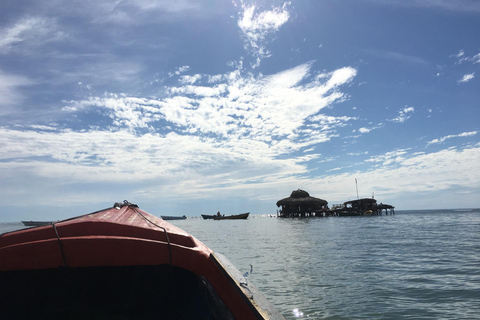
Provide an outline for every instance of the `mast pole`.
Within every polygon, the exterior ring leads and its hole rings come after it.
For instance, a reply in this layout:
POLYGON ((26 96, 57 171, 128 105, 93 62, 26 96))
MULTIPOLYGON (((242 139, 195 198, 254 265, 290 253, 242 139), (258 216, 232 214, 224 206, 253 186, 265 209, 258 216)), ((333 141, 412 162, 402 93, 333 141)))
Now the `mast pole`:
POLYGON ((359 199, 358 192, 358 188, 357 179, 355 178, 356 187, 357 199, 358 200, 359 199))

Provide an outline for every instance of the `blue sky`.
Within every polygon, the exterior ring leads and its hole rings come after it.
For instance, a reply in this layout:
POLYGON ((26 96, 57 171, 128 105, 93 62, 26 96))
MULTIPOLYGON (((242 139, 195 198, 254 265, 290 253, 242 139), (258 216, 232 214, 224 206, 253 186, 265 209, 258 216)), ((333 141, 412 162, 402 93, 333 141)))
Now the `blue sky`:
POLYGON ((480 64, 480 1, 381 0, 303 1, 73 1, 46 1, 3 1, 0 5, 0 173, 1 220, 58 219, 100 209, 127 198, 153 214, 190 215, 220 211, 227 214, 249 211, 254 214, 275 213, 275 202, 299 188, 334 205, 356 198, 355 178, 361 195, 404 209, 479 207, 480 181, 480 119, 479 102, 480 64))

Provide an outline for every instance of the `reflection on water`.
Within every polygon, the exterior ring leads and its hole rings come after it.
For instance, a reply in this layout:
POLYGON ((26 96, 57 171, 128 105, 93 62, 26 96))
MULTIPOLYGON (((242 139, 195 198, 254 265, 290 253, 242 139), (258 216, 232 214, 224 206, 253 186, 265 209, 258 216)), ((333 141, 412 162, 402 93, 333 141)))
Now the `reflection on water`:
POLYGON ((303 317, 304 313, 303 315, 303 312, 302 312, 297 309, 293 309, 293 312, 294 316, 298 318, 299 317, 303 317))

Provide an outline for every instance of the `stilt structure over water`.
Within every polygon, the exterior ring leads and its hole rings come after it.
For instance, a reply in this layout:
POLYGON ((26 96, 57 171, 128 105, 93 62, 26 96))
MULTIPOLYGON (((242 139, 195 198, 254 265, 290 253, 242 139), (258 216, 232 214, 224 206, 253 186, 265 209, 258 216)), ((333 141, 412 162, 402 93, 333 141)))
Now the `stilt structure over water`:
POLYGON ((331 210, 331 214, 337 216, 353 216, 376 215, 382 215, 384 209, 386 215, 391 214, 395 214, 394 210, 394 206, 382 203, 378 204, 372 193, 372 198, 366 198, 360 199, 358 195, 358 184, 357 179, 355 179, 356 191, 357 195, 357 199, 355 200, 344 202, 343 205, 334 205, 331 210))
POLYGON ((328 206, 328 202, 325 200, 313 197, 310 196, 308 192, 298 189, 291 193, 290 197, 279 200, 275 205, 282 208, 278 212, 278 217, 304 217, 325 216, 325 213, 329 211, 328 206))
POLYGON ((353 216, 376 215, 382 215, 384 211, 386 215, 395 215, 394 206, 381 203, 378 204, 376 199, 372 198, 364 198, 345 202, 345 203, 337 205, 333 205, 331 209, 328 206, 328 202, 322 199, 311 197, 308 192, 299 189, 292 192, 290 197, 282 199, 276 203, 277 207, 282 207, 277 211, 278 217, 315 217, 338 216, 353 216))
POLYGON ((394 207, 390 205, 381 203, 377 205, 377 201, 373 198, 364 198, 345 202, 343 205, 332 206, 331 211, 333 215, 344 216, 352 216, 375 215, 382 215, 384 209, 386 215, 391 214, 395 214, 394 207))

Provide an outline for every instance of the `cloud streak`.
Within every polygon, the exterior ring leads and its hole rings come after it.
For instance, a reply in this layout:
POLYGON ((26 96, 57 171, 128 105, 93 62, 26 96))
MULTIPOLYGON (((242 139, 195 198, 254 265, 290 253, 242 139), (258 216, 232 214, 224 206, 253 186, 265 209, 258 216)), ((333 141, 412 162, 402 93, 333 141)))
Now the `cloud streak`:
POLYGON ((479 132, 475 131, 470 131, 472 132, 465 132, 455 135, 448 135, 441 138, 435 139, 432 140, 427 143, 427 147, 429 145, 436 144, 440 144, 444 142, 449 139, 461 137, 470 137, 474 136, 479 132))
POLYGON ((20 50, 23 52, 28 53, 25 48, 28 48, 43 45, 48 42, 58 41, 64 39, 66 36, 64 32, 60 31, 55 21, 51 19, 40 17, 27 17, 19 20, 18 22, 11 26, 0 30, 0 53, 6 53, 12 50, 20 50))

